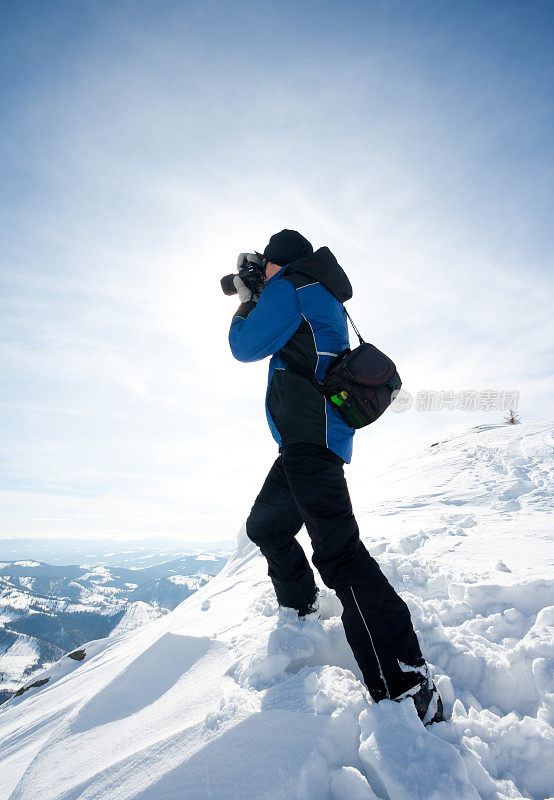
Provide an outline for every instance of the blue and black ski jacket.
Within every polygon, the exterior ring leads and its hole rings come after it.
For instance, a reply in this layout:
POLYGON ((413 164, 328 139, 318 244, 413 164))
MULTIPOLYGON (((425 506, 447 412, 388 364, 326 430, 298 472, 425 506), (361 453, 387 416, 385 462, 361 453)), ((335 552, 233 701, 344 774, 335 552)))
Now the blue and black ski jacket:
POLYGON ((332 358, 349 346, 346 312, 342 303, 352 297, 352 288, 348 278, 329 249, 323 246, 310 255, 289 263, 266 283, 257 303, 249 301, 240 305, 231 322, 229 341, 233 356, 243 362, 257 361, 271 355, 265 405, 267 420, 272 434, 279 446, 297 442, 315 443, 329 448, 347 463, 351 461, 354 430, 312 384, 309 375, 322 379, 332 358))

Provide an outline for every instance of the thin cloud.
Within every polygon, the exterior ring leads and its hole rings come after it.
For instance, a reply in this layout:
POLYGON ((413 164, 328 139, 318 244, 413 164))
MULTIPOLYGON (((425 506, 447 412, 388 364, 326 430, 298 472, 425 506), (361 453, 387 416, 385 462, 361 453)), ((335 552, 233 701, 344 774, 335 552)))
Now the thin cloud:
MULTIPOLYGON (((356 3, 339 8, 320 4, 315 21, 308 7, 210 3, 199 6, 174 4, 152 14, 99 3, 89 10, 89 25, 68 22, 63 8, 13 12, 5 54, 13 86, 6 94, 6 160, 4 254, 1 265, 3 501, 2 535, 55 535, 60 517, 64 535, 185 535, 219 539, 231 536, 244 520, 276 453, 263 412, 268 361, 244 365, 233 360, 226 336, 237 301, 220 293, 219 278, 234 271, 238 252, 263 248, 272 233, 286 226, 300 230, 317 246, 328 245, 351 277, 355 293, 347 308, 365 337, 395 357, 406 386, 412 389, 520 388, 526 420, 550 413, 554 393, 548 378, 552 335, 550 142, 544 73, 547 36, 539 3, 531 16, 523 8, 459 10, 400 3, 379 11, 356 3)), ((410 412, 385 418, 356 436, 350 475, 369 474, 378 451, 391 461, 450 432, 491 420, 488 414, 410 412)))

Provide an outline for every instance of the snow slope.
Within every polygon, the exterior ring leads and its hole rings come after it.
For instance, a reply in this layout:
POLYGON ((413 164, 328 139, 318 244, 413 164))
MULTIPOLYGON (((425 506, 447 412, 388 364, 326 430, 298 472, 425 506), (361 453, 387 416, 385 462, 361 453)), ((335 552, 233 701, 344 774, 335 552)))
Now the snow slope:
MULTIPOLYGON (((554 425, 550 422, 473 429, 427 450, 380 476, 356 481, 355 464, 349 477, 362 538, 409 605, 427 659, 432 664, 451 720, 424 729, 411 702, 372 704, 344 636, 337 597, 323 586, 322 621, 314 615, 301 622, 291 610, 278 610, 262 556, 241 530, 236 553, 216 577, 167 615, 140 628, 87 644, 84 661, 65 657, 36 677, 49 681, 0 706, 0 798, 14 800, 266 800, 463 800, 517 798, 543 799, 554 795, 554 693, 553 678, 554 572, 552 560, 552 520, 554 425)), ((299 540, 309 550, 309 540, 303 530, 299 540)))

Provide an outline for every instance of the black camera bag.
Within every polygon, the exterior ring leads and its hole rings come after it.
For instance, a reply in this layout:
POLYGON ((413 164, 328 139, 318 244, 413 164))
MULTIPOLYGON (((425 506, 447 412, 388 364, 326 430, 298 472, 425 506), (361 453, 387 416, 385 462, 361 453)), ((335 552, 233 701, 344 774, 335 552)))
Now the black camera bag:
POLYGON ((392 360, 373 345, 364 341, 347 311, 347 316, 358 336, 360 345, 353 350, 347 348, 335 357, 330 364, 322 381, 318 381, 314 376, 295 369, 279 350, 279 354, 292 370, 308 377, 316 388, 323 394, 333 407, 345 420, 350 427, 357 429, 364 427, 378 419, 391 403, 402 384, 400 377, 392 360))

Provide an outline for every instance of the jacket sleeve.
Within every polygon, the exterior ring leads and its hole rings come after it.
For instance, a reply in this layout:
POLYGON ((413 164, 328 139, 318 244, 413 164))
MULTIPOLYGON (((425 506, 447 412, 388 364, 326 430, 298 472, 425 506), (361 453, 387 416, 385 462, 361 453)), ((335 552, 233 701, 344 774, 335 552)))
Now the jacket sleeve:
POLYGON ((259 360, 275 353, 289 341, 301 323, 302 317, 294 286, 287 280, 277 280, 263 290, 257 303, 245 303, 240 306, 232 320, 229 335, 229 342, 233 356, 240 361, 247 362, 259 360))

